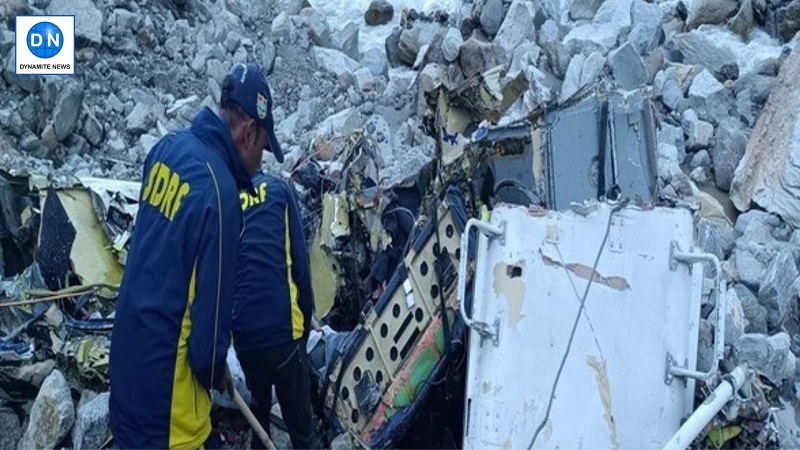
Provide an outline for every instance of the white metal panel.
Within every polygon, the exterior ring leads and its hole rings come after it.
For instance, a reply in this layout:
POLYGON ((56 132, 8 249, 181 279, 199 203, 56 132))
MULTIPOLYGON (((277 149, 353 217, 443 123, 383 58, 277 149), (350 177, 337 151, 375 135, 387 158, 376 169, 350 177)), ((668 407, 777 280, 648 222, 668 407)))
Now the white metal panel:
MULTIPOLYGON (((686 210, 659 208, 646 210, 630 207, 616 213, 578 326, 572 347, 556 390, 549 421, 537 439, 534 448, 654 448, 665 444, 680 425, 681 418, 691 412, 694 383, 678 379, 665 383, 667 353, 690 369, 695 369, 702 271, 680 263, 674 272, 670 270, 670 243, 675 240, 683 250, 693 248, 693 224, 691 214, 686 210)), ((465 448, 527 448, 539 423, 543 420, 550 394, 592 267, 604 236, 611 208, 604 204, 584 217, 571 211, 534 215, 523 207, 501 205, 493 211, 491 224, 505 227, 505 239, 480 240, 476 270, 474 320, 499 325, 498 345, 471 330, 469 356, 465 434, 465 448)))

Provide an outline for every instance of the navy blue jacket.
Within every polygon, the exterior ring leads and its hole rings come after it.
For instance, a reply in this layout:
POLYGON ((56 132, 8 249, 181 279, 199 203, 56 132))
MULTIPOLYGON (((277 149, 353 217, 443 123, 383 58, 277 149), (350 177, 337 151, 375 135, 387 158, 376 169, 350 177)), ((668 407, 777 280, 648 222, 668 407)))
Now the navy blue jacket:
POLYGON ((226 123, 206 107, 194 119, 190 129, 166 136, 150 151, 144 164, 143 183, 131 246, 119 293, 110 354, 110 407, 112 431, 119 448, 199 448, 211 433, 209 388, 221 385, 230 338, 230 324, 242 220, 238 191, 253 188, 226 123))
POLYGON ((245 223, 242 237, 237 276, 232 328, 234 343, 237 352, 260 349, 288 343, 306 337, 312 312, 313 298, 309 260, 295 197, 293 192, 284 181, 275 176, 258 172, 253 179, 255 196, 244 192, 240 194, 245 223))

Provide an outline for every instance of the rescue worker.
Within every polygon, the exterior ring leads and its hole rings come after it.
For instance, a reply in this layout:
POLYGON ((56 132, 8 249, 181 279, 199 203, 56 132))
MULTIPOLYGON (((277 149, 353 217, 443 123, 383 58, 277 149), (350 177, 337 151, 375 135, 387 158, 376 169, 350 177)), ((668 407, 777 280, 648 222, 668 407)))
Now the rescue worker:
POLYGON ((164 137, 150 151, 144 163, 143 184, 127 265, 119 292, 110 357, 110 421, 115 443, 120 448, 212 448, 221 444, 218 435, 212 435, 210 390, 230 387, 230 376, 226 365, 240 235, 243 224, 238 192, 243 189, 253 192, 251 178, 261 163, 262 151, 267 147, 278 149, 274 131, 271 93, 264 74, 256 64, 239 64, 227 75, 223 84, 219 114, 206 107, 195 116, 189 129, 164 137))
MULTIPOLYGON (((253 179, 256 195, 241 194, 245 225, 241 243, 232 326, 234 347, 246 378, 247 385, 254 399, 253 412, 265 430, 269 431, 273 386, 294 449, 316 448, 311 413, 311 376, 306 349, 306 343, 309 332, 313 301, 309 260, 294 192, 284 181, 273 175, 258 172, 253 179)), ((260 441, 253 439, 253 448, 263 448, 260 441)))

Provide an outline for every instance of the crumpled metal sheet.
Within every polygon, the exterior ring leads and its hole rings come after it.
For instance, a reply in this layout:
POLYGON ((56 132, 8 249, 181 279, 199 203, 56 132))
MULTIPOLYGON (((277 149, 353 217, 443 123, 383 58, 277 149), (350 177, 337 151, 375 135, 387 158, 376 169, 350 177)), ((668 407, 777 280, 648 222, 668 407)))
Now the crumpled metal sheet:
MULTIPOLYGON (((76 275, 80 278, 81 284, 93 284, 97 283, 118 284, 122 277, 122 267, 111 248, 104 226, 108 221, 101 222, 95 211, 95 207, 91 191, 83 187, 56 189, 50 188, 44 201, 45 205, 43 213, 41 238, 46 237, 46 231, 55 226, 47 212, 52 197, 58 201, 65 213, 65 217, 60 217, 60 221, 66 220, 74 231, 74 244, 70 250, 68 256, 76 275)), ((40 255, 40 263, 50 264, 44 260, 45 256, 40 255)), ((66 286, 52 286, 48 283, 51 289, 55 290, 66 286)), ((45 273, 45 266, 41 268, 45 273)))
POLYGON ((115 180, 86 177, 80 178, 81 184, 90 190, 97 217, 101 222, 109 240, 111 242, 121 264, 125 266, 127 255, 127 249, 138 209, 138 200, 141 188, 140 183, 115 180))

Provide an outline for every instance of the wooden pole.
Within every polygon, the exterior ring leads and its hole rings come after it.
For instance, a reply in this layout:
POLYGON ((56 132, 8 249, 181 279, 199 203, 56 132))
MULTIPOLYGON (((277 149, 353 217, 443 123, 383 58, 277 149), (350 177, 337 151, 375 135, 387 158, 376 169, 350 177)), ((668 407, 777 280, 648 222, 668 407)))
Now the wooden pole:
POLYGON ((258 421, 244 400, 235 388, 236 387, 232 387, 229 393, 232 394, 232 398, 234 402, 247 421, 253 429, 260 440, 267 450, 276 450, 276 448, 265 430, 258 421))

